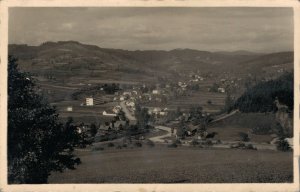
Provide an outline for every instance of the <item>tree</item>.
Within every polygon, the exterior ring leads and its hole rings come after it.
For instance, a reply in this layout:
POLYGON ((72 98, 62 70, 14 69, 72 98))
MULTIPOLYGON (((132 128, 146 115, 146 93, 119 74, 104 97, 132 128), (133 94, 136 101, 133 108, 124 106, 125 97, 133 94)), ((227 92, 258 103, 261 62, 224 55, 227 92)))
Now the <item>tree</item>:
POLYGON ((58 115, 55 108, 49 105, 41 95, 37 94, 35 84, 28 73, 19 72, 16 59, 9 56, 8 73, 8 183, 46 183, 51 171, 62 171, 67 168, 71 169, 75 169, 75 165, 80 164, 80 159, 75 157, 73 154, 74 147, 79 145, 80 136, 75 127, 70 120, 64 125, 58 121, 58 115))
POLYGON ((294 78, 293 73, 285 73, 276 79, 265 82, 258 83, 254 86, 247 89, 244 94, 239 97, 234 104, 234 108, 238 109, 242 112, 274 112, 277 110, 276 106, 274 102, 277 97, 280 103, 286 105, 290 111, 293 111, 294 101, 294 78))
POLYGON ((137 120, 137 124, 138 128, 145 129, 143 128, 148 128, 149 120, 150 120, 150 116, 148 112, 148 109, 147 108, 143 108, 138 104, 137 103, 136 108, 135 115, 137 120))
POLYGON ((96 126, 95 123, 93 123, 90 125, 90 130, 92 138, 93 137, 97 134, 97 130, 98 131, 96 126))
POLYGON ((226 97, 225 100, 225 102, 224 111, 228 113, 232 110, 234 105, 234 101, 230 94, 228 92, 226 97))
POLYGON ((187 128, 183 119, 182 118, 177 129, 177 135, 179 139, 184 139, 185 137, 187 128))

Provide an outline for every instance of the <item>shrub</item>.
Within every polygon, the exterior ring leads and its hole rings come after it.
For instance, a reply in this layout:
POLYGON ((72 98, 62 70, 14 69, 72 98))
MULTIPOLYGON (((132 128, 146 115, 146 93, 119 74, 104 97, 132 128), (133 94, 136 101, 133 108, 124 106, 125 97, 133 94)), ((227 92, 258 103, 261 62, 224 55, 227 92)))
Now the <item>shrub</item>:
POLYGON ((100 146, 96 147, 94 147, 93 150, 95 151, 99 151, 104 150, 104 148, 100 146))
POLYGON ((289 144, 284 138, 280 138, 277 144, 277 149, 280 151, 290 151, 291 149, 290 145, 289 144))
POLYGON ((142 143, 140 142, 135 142, 135 146, 138 147, 142 147, 142 143))
POLYGON ((213 144, 214 143, 210 140, 206 140, 203 144, 207 146, 212 146, 213 144))
POLYGON ((121 146, 124 148, 128 147, 127 146, 127 144, 125 143, 121 146))
POLYGON ((239 134, 241 141, 248 142, 250 139, 247 133, 241 132, 239 134))
POLYGON ((116 146, 116 149, 122 149, 122 147, 123 146, 120 145, 116 146))
POLYGON ((172 143, 178 144, 178 145, 182 144, 180 140, 178 139, 177 139, 172 143))
POLYGON ((194 138, 190 144, 191 146, 195 146, 199 145, 199 142, 195 139, 194 138))
POLYGON ((247 144, 249 145, 246 145, 246 149, 256 150, 258 149, 251 144, 247 144))
POLYGON ((173 144, 169 144, 168 147, 173 148, 177 148, 179 146, 175 143, 171 143, 173 144))
POLYGON ((272 130, 270 125, 268 124, 269 125, 265 125, 257 126, 252 128, 252 133, 254 134, 261 135, 265 135, 270 133, 271 131, 272 130))
POLYGON ((154 147, 155 145, 153 141, 149 140, 148 139, 146 144, 151 147, 154 147))
POLYGON ((114 143, 108 143, 107 146, 110 147, 114 147, 115 146, 114 143))

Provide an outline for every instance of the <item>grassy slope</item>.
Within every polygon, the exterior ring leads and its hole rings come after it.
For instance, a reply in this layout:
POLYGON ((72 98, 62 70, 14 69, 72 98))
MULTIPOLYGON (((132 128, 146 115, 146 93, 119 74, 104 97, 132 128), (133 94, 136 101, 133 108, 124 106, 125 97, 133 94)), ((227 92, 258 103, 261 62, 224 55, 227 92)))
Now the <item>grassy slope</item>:
POLYGON ((220 182, 220 183, 233 182, 292 182, 293 172, 292 153, 287 153, 271 151, 230 150, 222 150, 183 148, 172 149, 164 147, 155 146, 151 149, 144 148, 140 149, 131 149, 109 150, 89 152, 82 152, 80 156, 83 163, 74 171, 69 170, 63 173, 55 173, 49 178, 49 183, 180 183, 184 182, 193 183, 211 183, 220 182))
POLYGON ((250 138, 250 141, 261 143, 265 142, 269 142, 273 139, 268 135, 257 135, 251 134, 251 129, 257 127, 262 127, 269 126, 273 128, 276 126, 275 115, 276 114, 268 113, 239 113, 232 116, 219 122, 213 124, 209 126, 208 131, 211 132, 215 131, 219 134, 215 137, 216 139, 227 140, 235 141, 240 139, 239 134, 241 132, 249 133, 248 134, 250 138))

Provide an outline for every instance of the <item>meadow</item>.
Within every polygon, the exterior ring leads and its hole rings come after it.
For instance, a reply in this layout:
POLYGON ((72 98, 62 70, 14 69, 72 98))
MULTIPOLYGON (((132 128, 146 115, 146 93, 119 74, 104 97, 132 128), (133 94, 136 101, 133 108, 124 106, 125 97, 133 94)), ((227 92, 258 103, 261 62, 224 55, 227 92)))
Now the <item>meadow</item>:
POLYGON ((156 146, 152 148, 145 146, 139 148, 107 149, 99 151, 81 151, 77 153, 82 160, 82 164, 78 166, 76 170, 68 170, 63 173, 53 173, 48 180, 50 184, 59 183, 262 183, 293 182, 293 152, 264 151, 229 149, 202 149, 189 147, 169 148, 165 146, 156 146))

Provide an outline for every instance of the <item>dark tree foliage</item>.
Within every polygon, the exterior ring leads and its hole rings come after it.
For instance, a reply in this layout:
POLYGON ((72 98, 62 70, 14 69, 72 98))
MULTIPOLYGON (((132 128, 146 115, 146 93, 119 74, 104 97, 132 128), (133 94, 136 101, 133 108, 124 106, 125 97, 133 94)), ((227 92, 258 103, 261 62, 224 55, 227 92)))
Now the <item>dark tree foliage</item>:
POLYGON ((97 133, 98 130, 95 124, 96 123, 92 123, 90 126, 90 131, 93 138, 97 133))
POLYGON ((47 179, 51 171, 62 171, 67 168, 74 169, 76 164, 80 164, 80 159, 75 157, 73 153, 74 148, 80 144, 81 137, 77 131, 77 127, 73 125, 71 119, 64 125, 58 122, 58 115, 54 107, 50 106, 36 91, 35 85, 29 74, 19 72, 15 58, 9 57, 8 74, 8 161, 8 183, 47 183, 47 179))
POLYGON ((150 120, 150 116, 148 112, 148 109, 147 108, 143 108, 138 104, 137 103, 135 114, 137 121, 137 126, 142 129, 147 128, 148 128, 149 120, 150 120))
POLYGON ((240 98, 239 97, 233 106, 243 112, 267 112, 276 111, 276 106, 274 103, 276 96, 281 103, 287 105, 290 110, 293 110, 293 86, 294 86, 293 82, 293 78, 294 78, 292 73, 285 73, 277 79, 259 83, 253 87, 248 89, 240 98))

